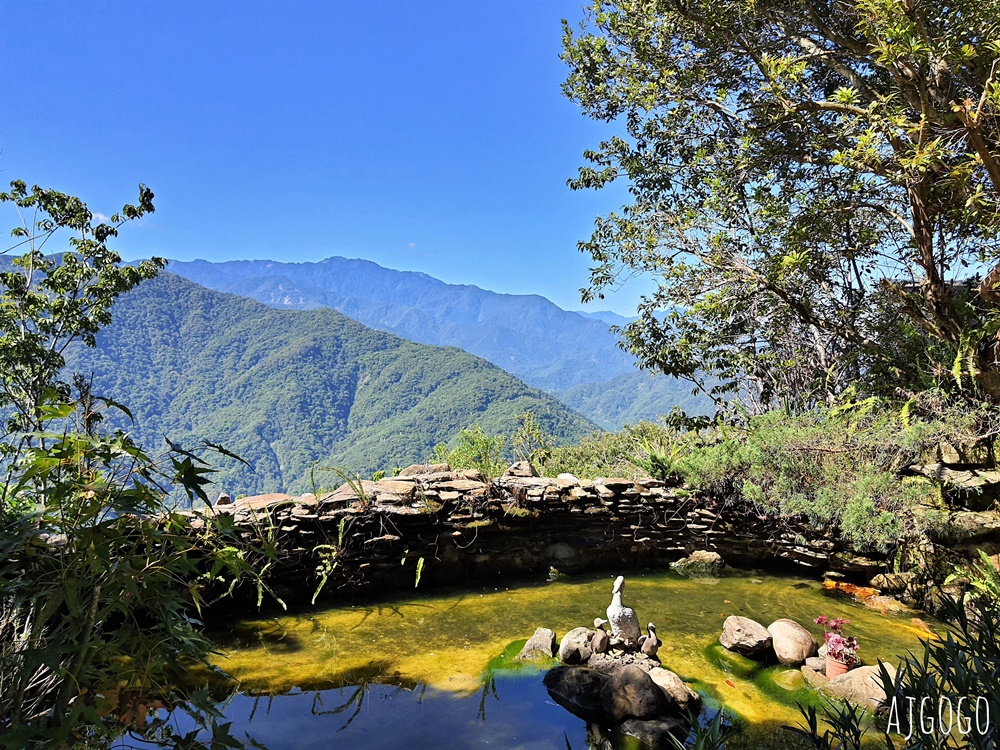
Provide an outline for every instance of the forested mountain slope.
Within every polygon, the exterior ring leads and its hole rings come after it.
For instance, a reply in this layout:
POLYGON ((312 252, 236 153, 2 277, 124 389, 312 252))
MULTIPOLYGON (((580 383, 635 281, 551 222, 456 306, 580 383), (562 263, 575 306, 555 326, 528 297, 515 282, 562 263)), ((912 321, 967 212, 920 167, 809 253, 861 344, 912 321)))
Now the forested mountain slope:
MULTIPOLYGON (((625 374, 635 374, 634 358, 617 348, 617 336, 609 332, 609 320, 620 322, 626 320, 609 312, 589 315, 565 311, 541 296, 497 294, 474 286, 447 284, 422 273, 394 271, 368 261, 333 257, 317 263, 282 263, 264 260, 213 263, 208 261, 170 262, 171 271, 209 288, 245 295, 275 308, 298 309, 331 307, 366 325, 423 343, 458 347, 498 365, 533 386, 558 394, 580 387, 591 391, 614 386, 606 382, 625 374)), ((622 423, 604 418, 609 413, 629 414, 631 418, 653 418, 668 411, 681 400, 690 401, 688 384, 660 376, 654 377, 629 378, 630 389, 619 392, 617 398, 629 401, 623 408, 587 413, 589 400, 580 400, 584 414, 611 427, 622 423)))
POLYGON ((121 299, 114 309, 114 323, 99 334, 97 349, 76 348, 67 359, 69 369, 95 375, 95 391, 128 405, 136 416, 133 431, 146 447, 162 446, 164 434, 188 447, 203 439, 219 443, 250 461, 255 473, 230 460, 220 461, 219 484, 232 494, 309 488, 309 470, 314 461, 366 473, 427 459, 436 443, 453 438, 460 429, 478 421, 486 432, 513 432, 518 414, 531 409, 547 431, 564 439, 577 439, 596 427, 546 394, 529 387, 498 367, 460 350, 413 343, 367 327, 331 309, 277 310, 248 299, 205 289, 166 272, 121 299))

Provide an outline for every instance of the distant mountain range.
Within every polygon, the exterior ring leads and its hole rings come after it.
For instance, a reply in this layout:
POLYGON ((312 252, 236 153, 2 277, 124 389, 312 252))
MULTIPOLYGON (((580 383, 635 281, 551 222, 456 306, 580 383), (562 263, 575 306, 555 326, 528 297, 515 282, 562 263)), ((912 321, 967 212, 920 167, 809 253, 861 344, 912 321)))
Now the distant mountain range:
MULTIPOLYGON (((370 328, 320 304, 307 303, 301 291, 286 290, 294 305, 315 309, 279 311, 249 299, 206 289, 172 274, 164 273, 121 298, 113 309, 114 322, 97 336, 97 349, 75 348, 67 357, 70 370, 95 374, 95 391, 127 404, 137 419, 132 433, 147 447, 163 446, 163 435, 188 447, 203 439, 219 443, 251 462, 255 474, 233 461, 224 464, 217 481, 232 494, 310 489, 309 472, 314 461, 366 473, 429 459, 436 443, 453 439, 462 428, 478 422, 487 433, 512 433, 519 413, 532 410, 545 430, 564 440, 577 440, 597 427, 546 393, 530 387, 493 364, 460 350, 411 342, 370 328)), ((334 485, 335 476, 320 475, 321 484, 334 485)))
POLYGON ((547 391, 607 429, 668 413, 678 403, 695 413, 708 410, 707 401, 691 398, 689 384, 661 376, 652 377, 636 370, 634 358, 617 347, 618 337, 608 331, 610 325, 623 325, 630 320, 611 312, 581 313, 565 311, 541 296, 497 294, 474 286, 448 284, 422 273, 389 270, 369 261, 333 257, 317 263, 284 263, 264 260, 216 262, 203 261, 170 261, 170 271, 205 287, 249 297, 274 308, 304 310, 330 307, 366 325, 421 343, 460 348, 489 361, 535 387, 547 391))

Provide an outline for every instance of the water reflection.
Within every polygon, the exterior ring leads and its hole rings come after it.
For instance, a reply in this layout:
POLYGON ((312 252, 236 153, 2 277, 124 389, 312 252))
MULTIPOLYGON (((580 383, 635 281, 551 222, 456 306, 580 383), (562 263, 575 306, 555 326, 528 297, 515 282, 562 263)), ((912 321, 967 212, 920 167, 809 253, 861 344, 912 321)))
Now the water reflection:
MULTIPOLYGON (((421 684, 410 686, 369 683, 316 691, 260 696, 234 694, 218 706, 226 722, 232 722, 232 735, 252 747, 263 747, 269 750, 313 750, 381 748, 490 748, 494 750, 580 750, 589 747, 586 725, 550 701, 537 673, 522 675, 490 675, 477 694, 461 696, 421 684)), ((195 728, 189 717, 164 715, 165 729, 181 736, 195 728)), ((115 748, 152 748, 147 742, 123 739, 115 748)), ((198 738, 207 741, 211 734, 203 730, 198 738)))

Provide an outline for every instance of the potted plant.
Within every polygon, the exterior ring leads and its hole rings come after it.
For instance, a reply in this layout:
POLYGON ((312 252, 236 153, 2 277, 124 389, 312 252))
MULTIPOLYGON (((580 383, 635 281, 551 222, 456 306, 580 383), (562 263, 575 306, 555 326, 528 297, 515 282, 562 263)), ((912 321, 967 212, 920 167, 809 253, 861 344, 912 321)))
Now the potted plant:
POLYGON ((857 657, 858 643, 856 637, 844 637, 843 632, 844 625, 849 624, 850 620, 839 618, 828 618, 824 616, 816 617, 814 622, 823 626, 825 631, 826 661, 826 677, 832 679, 848 671, 858 665, 859 661, 857 657))

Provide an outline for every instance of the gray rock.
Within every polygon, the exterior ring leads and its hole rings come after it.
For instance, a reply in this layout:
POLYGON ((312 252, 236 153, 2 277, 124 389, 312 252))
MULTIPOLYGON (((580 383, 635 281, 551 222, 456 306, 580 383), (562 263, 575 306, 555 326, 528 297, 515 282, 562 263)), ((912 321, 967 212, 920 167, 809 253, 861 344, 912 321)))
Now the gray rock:
POLYGON ((825 655, 822 657, 818 656, 814 657, 810 657, 805 660, 804 666, 809 668, 821 674, 825 675, 826 669, 826 662, 825 655))
POLYGON ((650 677, 647 673, 637 666, 628 665, 613 673, 601 692, 601 701, 604 712, 615 724, 629 718, 644 719, 652 719, 668 713, 669 705, 665 693, 650 677))
POLYGON ((595 631, 584 627, 577 627, 565 634, 560 643, 559 652, 559 658, 563 663, 571 665, 583 664, 589 659, 592 653, 591 643, 595 631))
POLYGON ((871 586, 887 594, 893 594, 905 592, 909 586, 913 584, 916 579, 916 575, 911 572, 903 572, 905 573, 885 574, 879 574, 872 578, 870 582, 871 586))
POLYGON ((523 660, 548 659, 552 658, 556 651, 556 633, 550 629, 539 627, 529 639, 519 653, 516 658, 523 660))
POLYGON ((561 473, 556 476, 557 480, 561 480, 568 481, 576 483, 578 481, 577 477, 570 473, 561 473))
POLYGON ((679 572, 709 572, 714 571, 724 566, 724 563, 720 555, 716 552, 703 550, 699 550, 692 553, 687 557, 670 564, 671 568, 679 572))
POLYGON ((227 493, 223 491, 218 496, 215 502, 215 506, 229 505, 233 503, 231 496, 227 493))
POLYGON ((539 474, 536 468, 528 461, 518 461, 507 468, 503 475, 505 477, 538 477, 539 474))
POLYGON ((399 472, 398 476, 403 477, 422 476, 451 471, 451 467, 445 463, 437 464, 417 464, 406 467, 399 472))
POLYGON ((560 569, 569 568, 586 562, 586 557, 573 547, 565 542, 557 542, 545 548, 544 553, 545 558, 551 565, 561 566, 560 569))
MULTIPOLYGON (((820 689, 832 697, 859 705, 873 712, 879 711, 886 702, 886 692, 883 687, 881 675, 877 666, 863 666, 855 668, 820 685, 820 689)), ((889 672, 890 678, 895 678, 896 670, 892 665, 886 665, 889 672)))
POLYGON ((816 655, 818 650, 817 642, 811 633, 797 622, 786 618, 782 618, 772 623, 767 629, 771 636, 773 649, 779 661, 783 664, 790 666, 799 666, 804 663, 805 659, 816 655))
POLYGON ((772 637, 767 628, 752 619, 740 616, 728 616, 724 623, 723 630, 719 638, 720 643, 727 649, 748 657, 762 656, 768 653, 772 645, 772 637))
POLYGON ((1000 515, 992 511, 977 512, 973 511, 959 511, 951 514, 944 526, 935 529, 936 533, 931 538, 935 541, 941 541, 946 543, 969 542, 979 540, 994 534, 1000 529, 1000 515))
POLYGON ((806 683, 815 688, 820 689, 830 682, 825 676, 825 674, 817 671, 804 664, 800 669, 800 670, 806 683))
POLYGON ((654 667, 647 672, 653 682, 658 685, 665 694, 672 708, 679 712, 691 711, 696 714, 700 712, 702 701, 700 695, 689 687, 672 671, 659 667, 654 667))
POLYGON ((594 670, 583 667, 558 666, 548 670, 543 679, 543 684, 554 701, 575 715, 587 721, 602 722, 606 720, 601 697, 603 690, 610 682, 610 677, 594 670))

